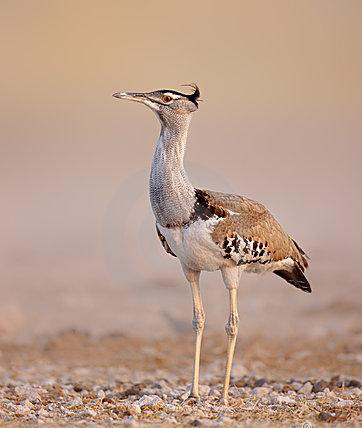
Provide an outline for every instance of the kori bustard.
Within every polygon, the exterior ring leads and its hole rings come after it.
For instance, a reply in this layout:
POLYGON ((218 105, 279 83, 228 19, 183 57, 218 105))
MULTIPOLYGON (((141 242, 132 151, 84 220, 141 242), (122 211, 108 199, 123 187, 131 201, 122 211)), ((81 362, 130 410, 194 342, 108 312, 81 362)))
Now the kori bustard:
POLYGON ((191 287, 193 302, 193 328, 196 333, 193 378, 190 397, 200 398, 198 388, 201 344, 205 320, 199 284, 200 271, 221 271, 222 277, 229 294, 230 306, 230 315, 226 325, 227 341, 227 352, 223 394, 224 403, 227 404, 231 370, 239 322, 237 306, 237 290, 241 272, 260 272, 271 271, 296 287, 306 292, 311 292, 310 286, 303 273, 308 264, 306 255, 296 242, 284 231, 280 225, 264 206, 245 197, 195 188, 188 179, 183 163, 188 130, 192 115, 198 108, 199 88, 193 84, 193 94, 186 94, 171 90, 161 90, 145 93, 124 92, 113 94, 117 98, 139 102, 149 107, 157 116, 161 124, 161 130, 154 154, 149 183, 150 202, 155 216, 157 234, 166 252, 178 258, 184 273, 191 287))

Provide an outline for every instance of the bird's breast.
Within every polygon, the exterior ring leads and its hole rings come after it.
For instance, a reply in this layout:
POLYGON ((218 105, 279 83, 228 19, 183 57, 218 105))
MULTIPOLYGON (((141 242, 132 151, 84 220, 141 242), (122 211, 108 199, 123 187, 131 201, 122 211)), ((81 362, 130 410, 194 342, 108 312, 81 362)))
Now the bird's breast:
POLYGON ((221 219, 212 218, 205 221, 200 219, 190 224, 185 226, 169 228, 158 225, 160 231, 165 238, 169 246, 174 253, 184 265, 193 270, 200 271, 214 271, 230 262, 223 258, 219 248, 212 239, 211 234, 214 228, 221 219))

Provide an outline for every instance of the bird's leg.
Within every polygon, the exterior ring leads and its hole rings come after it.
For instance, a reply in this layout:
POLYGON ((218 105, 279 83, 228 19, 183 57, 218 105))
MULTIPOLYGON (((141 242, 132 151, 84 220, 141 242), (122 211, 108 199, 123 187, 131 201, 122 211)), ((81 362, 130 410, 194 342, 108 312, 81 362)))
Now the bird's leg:
POLYGON ((193 298, 193 319, 192 324, 196 335, 195 342, 195 354, 194 358, 193 379, 192 383, 191 396, 197 398, 199 397, 199 378, 200 358, 202 338, 204 329, 205 317, 200 291, 200 288, 198 282, 190 282, 191 286, 193 298))
POLYGON ((202 303, 201 292, 200 293, 199 280, 200 272, 190 270, 184 267, 183 267, 185 274, 187 278, 190 283, 191 287, 193 302, 193 318, 192 325, 196 336, 195 339, 195 353, 194 357, 193 378, 191 392, 189 396, 195 398, 199 398, 199 376, 200 358, 202 337, 204 328, 205 320, 205 315, 202 303))
POLYGON ((225 405, 229 404, 228 403, 228 392, 229 388, 231 371, 238 329, 239 320, 237 306, 237 288, 239 280, 239 273, 233 269, 222 270, 223 277, 225 284, 229 291, 230 312, 229 319, 225 327, 227 336, 227 356, 225 374, 223 392, 222 398, 225 405))

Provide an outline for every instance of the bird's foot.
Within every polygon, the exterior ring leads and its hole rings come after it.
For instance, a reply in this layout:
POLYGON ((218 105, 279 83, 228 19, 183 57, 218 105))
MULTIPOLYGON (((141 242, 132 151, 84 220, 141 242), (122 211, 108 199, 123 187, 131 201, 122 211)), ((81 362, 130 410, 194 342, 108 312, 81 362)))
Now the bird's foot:
POLYGON ((220 403, 223 407, 224 406, 228 407, 229 405, 229 400, 227 396, 226 397, 224 396, 220 399, 220 403))
POLYGON ((191 393, 190 394, 186 399, 184 399, 181 403, 181 405, 185 405, 185 404, 189 405, 193 405, 198 403, 199 401, 200 403, 200 398, 199 394, 191 393))

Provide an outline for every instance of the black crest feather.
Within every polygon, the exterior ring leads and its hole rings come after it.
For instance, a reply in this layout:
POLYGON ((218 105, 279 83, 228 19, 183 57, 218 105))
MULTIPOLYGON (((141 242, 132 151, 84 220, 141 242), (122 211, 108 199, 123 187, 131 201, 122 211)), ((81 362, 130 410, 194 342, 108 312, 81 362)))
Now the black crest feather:
POLYGON ((168 90, 164 89, 159 91, 159 92, 164 93, 172 93, 186 98, 192 102, 197 106, 198 106, 198 100, 200 96, 200 91, 197 85, 195 84, 185 84, 187 85, 182 85, 180 86, 190 87, 195 91, 191 94, 186 94, 176 91, 172 90, 168 90))
POLYGON ((191 101, 197 106, 198 106, 198 102, 197 102, 200 97, 200 91, 198 87, 195 83, 191 84, 187 84, 183 85, 180 86, 190 87, 195 91, 191 94, 181 94, 186 97, 191 101))

